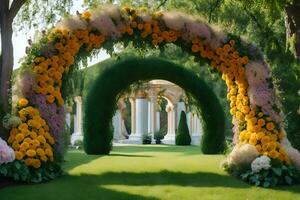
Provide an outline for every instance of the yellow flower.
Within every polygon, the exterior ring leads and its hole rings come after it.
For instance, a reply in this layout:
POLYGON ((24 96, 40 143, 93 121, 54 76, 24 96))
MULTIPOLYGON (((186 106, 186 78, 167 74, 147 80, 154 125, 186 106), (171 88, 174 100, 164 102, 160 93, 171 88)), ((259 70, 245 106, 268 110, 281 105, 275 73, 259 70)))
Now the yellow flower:
POLYGON ((264 132, 258 132, 256 135, 256 139, 259 140, 260 140, 265 136, 264 132))
POLYGON ((40 160, 42 160, 44 162, 45 162, 49 159, 45 156, 46 155, 42 156, 41 155, 40 160))
POLYGON ((45 150, 45 154, 49 157, 52 157, 53 155, 53 153, 51 149, 50 148, 46 148, 45 150))
POLYGON ((263 112, 259 112, 258 115, 258 117, 263 117, 264 113, 263 115, 263 112))
POLYGON ((34 163, 33 162, 34 159, 29 158, 25 160, 25 164, 28 166, 30 166, 34 163))
POLYGON ((15 141, 15 142, 12 143, 12 146, 14 150, 19 150, 20 148, 20 147, 19 143, 15 141))
POLYGON ((28 103, 29 103, 27 99, 23 98, 21 98, 18 103, 19 103, 20 108, 21 107, 24 107, 28 105, 28 103))
POLYGON ((38 148, 36 151, 37 153, 40 157, 45 156, 45 153, 43 149, 42 148, 38 148))
POLYGON ((257 141, 255 135, 256 134, 252 134, 249 141, 249 144, 256 145, 257 141))
POLYGON ((89 20, 91 16, 91 13, 88 11, 86 11, 82 13, 82 17, 87 20, 89 20))
POLYGON ((25 123, 23 123, 19 125, 18 128, 19 130, 28 129, 28 125, 25 123))
POLYGON ((270 140, 270 137, 269 136, 266 136, 262 137, 261 141, 263 144, 267 144, 270 140))
POLYGON ((34 168, 38 168, 42 165, 41 164, 40 160, 36 159, 34 159, 32 165, 34 168))
POLYGON ((35 138, 32 142, 32 145, 36 147, 39 147, 40 146, 40 142, 36 139, 35 138))
POLYGON ((26 155, 29 157, 32 157, 36 156, 36 151, 31 149, 26 151, 26 155))
POLYGON ((24 135, 21 133, 20 133, 16 135, 15 139, 17 142, 21 142, 24 138, 24 135))
POLYGON ((262 146, 258 144, 259 145, 255 145, 256 148, 258 152, 261 152, 262 150, 262 146))
POLYGON ((44 136, 43 135, 39 135, 37 138, 40 143, 45 144, 46 142, 46 140, 44 136))
POLYGON ((19 151, 15 151, 15 158, 18 160, 22 160, 24 156, 24 154, 23 153, 19 151))
POLYGON ((276 159, 279 155, 279 153, 277 151, 273 150, 268 153, 268 154, 271 158, 276 159))
POLYGON ((36 139, 37 137, 37 133, 33 131, 30 132, 30 136, 32 139, 36 139))
POLYGON ((269 143, 268 144, 268 150, 271 151, 276 149, 276 143, 272 142, 271 142, 269 143))
POLYGON ((29 143, 28 142, 24 142, 20 145, 20 149, 23 151, 26 151, 29 147, 29 143))

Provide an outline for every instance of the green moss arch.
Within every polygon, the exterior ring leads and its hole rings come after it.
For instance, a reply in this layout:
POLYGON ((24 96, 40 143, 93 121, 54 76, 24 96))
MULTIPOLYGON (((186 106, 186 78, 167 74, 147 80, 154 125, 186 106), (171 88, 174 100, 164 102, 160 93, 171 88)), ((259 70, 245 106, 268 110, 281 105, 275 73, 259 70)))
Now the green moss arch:
POLYGON ((201 149, 203 153, 210 154, 221 153, 224 149, 224 112, 216 96, 206 83, 199 78, 195 73, 172 62, 159 58, 139 58, 133 57, 121 61, 106 68, 96 79, 92 85, 87 95, 84 110, 84 123, 83 127, 84 133, 84 149, 87 154, 108 154, 112 147, 112 143, 113 135, 111 127, 111 120, 113 116, 118 94, 124 90, 133 83, 140 80, 163 79, 175 83, 189 93, 194 97, 202 114, 204 132, 202 139, 201 149))

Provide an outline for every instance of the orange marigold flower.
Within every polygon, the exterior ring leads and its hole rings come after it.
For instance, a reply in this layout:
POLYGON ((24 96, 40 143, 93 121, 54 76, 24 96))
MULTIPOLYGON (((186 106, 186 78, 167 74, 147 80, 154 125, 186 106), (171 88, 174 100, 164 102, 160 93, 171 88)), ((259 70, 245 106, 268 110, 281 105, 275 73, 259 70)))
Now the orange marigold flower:
POLYGON ((47 102, 51 104, 54 102, 55 98, 53 95, 48 95, 47 98, 47 102))
POLYGON ((274 123, 270 122, 268 122, 266 126, 267 130, 272 131, 275 127, 274 123))
POLYGON ((263 119, 259 119, 257 122, 257 124, 261 127, 265 125, 265 120, 263 119))
POLYGON ((139 23, 137 27, 139 30, 142 30, 144 27, 145 26, 141 23, 139 23))
POLYGON ((18 103, 20 107, 24 107, 28 105, 29 102, 28 101, 26 98, 21 98, 18 103))

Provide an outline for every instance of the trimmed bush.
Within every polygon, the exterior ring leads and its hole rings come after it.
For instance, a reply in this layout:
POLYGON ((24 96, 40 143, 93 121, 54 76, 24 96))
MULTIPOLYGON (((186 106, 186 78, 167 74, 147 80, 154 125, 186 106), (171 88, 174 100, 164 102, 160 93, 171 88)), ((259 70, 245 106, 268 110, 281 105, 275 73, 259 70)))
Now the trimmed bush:
POLYGON ((152 138, 151 133, 144 133, 142 136, 142 144, 151 144, 152 140, 152 138))
POLYGON ((84 118, 83 122, 84 134, 84 148, 87 154, 108 154, 111 149, 113 134, 111 130, 111 123, 118 95, 133 83, 139 80, 144 80, 163 79, 175 83, 195 98, 197 102, 197 106, 201 111, 204 124, 203 126, 204 132, 202 140, 202 152, 208 154, 216 154, 224 151, 224 116, 223 109, 213 91, 193 72, 176 64, 162 59, 154 58, 148 58, 144 59, 138 58, 127 58, 124 60, 120 60, 115 64, 104 69, 99 77, 93 83, 90 90, 87 95, 84 108, 84 118))
POLYGON ((176 136, 175 141, 176 145, 190 145, 191 143, 191 139, 187 123, 186 115, 184 111, 181 111, 179 124, 176 132, 176 136))

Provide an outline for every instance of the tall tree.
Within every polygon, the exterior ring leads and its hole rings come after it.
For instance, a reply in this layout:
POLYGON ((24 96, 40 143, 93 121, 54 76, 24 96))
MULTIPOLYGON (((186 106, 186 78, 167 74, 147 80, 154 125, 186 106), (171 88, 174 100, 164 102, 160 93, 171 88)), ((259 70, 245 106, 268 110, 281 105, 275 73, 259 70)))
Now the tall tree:
POLYGON ((13 67, 13 45, 12 41, 13 27, 12 28, 13 21, 16 15, 19 11, 22 6, 27 0, 14 0, 11 4, 9 0, 2 0, 0 6, 0 18, 1 40, 1 44, 0 67, 0 103, 2 104, 4 111, 8 111, 9 100, 8 95, 8 91, 10 88, 10 78, 12 73, 13 67))
POLYGON ((271 18, 274 19, 281 15, 282 16, 284 17, 286 33, 286 43, 289 50, 294 54, 296 58, 300 59, 300 11, 299 13, 300 7, 300 1, 298 0, 280 0, 282 1, 274 0, 236 0, 241 2, 247 7, 263 7, 260 9, 265 9, 271 18))

